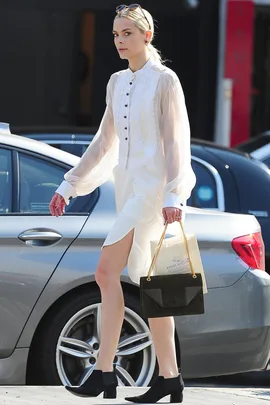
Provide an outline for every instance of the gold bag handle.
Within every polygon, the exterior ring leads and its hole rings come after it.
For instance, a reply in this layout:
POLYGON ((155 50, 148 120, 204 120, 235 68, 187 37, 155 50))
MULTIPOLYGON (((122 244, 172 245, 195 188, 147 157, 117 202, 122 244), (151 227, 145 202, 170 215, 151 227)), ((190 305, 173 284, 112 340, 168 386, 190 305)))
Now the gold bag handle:
MULTIPOLYGON (((168 222, 165 222, 165 227, 163 231, 156 250, 154 255, 153 256, 152 260, 147 276, 147 281, 151 281, 151 274, 155 265, 165 237, 168 225, 168 222)), ((180 220, 179 222, 182 232, 184 238, 186 251, 187 253, 190 266, 192 275, 193 278, 197 278, 197 276, 192 264, 188 243, 185 231, 183 225, 182 221, 180 220)))

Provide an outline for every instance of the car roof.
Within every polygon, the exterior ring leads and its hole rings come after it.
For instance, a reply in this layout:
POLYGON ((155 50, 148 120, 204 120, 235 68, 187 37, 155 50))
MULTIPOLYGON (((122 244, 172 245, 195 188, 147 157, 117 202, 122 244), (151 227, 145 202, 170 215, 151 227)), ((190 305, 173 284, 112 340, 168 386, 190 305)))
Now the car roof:
POLYGON ((85 141, 86 143, 91 142, 94 136, 94 134, 73 133, 49 133, 43 132, 45 133, 34 133, 21 135, 32 139, 34 139, 43 141, 47 142, 48 141, 62 141, 63 143, 67 142, 70 143, 78 141, 85 141))
POLYGON ((97 126, 87 127, 62 126, 56 126, 58 125, 52 126, 17 126, 11 125, 10 128, 10 132, 13 133, 20 135, 43 134, 63 134, 65 135, 70 134, 68 135, 75 134, 73 135, 82 134, 89 135, 94 134, 97 132, 98 128, 97 126))
POLYGON ((75 166, 78 162, 80 158, 74 155, 64 151, 55 148, 45 143, 32 139, 27 138, 25 137, 12 134, 2 133, 0 131, 0 144, 6 145, 28 150, 57 160, 72 166, 75 166))
MULTIPOLYGON (((70 128, 64 127, 43 127, 41 128, 37 127, 28 128, 18 129, 18 133, 22 135, 26 136, 30 138, 34 138, 47 141, 56 140, 60 141, 61 140, 71 141, 72 140, 77 141, 86 139, 88 142, 92 140, 97 130, 97 127, 75 127, 77 128, 71 127, 70 128)), ((247 156, 247 152, 236 149, 217 144, 213 142, 199 139, 195 138, 191 138, 191 144, 199 146, 206 147, 218 150, 223 150, 235 154, 247 156)))
MULTIPOLYGON (((42 126, 21 127, 11 126, 10 128, 12 133, 17 133, 17 134, 26 136, 30 139, 35 137, 38 140, 43 141, 50 141, 54 139, 58 141, 64 140, 73 141, 82 141, 87 138, 87 142, 91 141, 99 128, 95 126, 89 127, 60 126, 50 126, 46 127, 42 126)), ((249 156, 248 152, 242 150, 224 146, 211 141, 204 140, 196 138, 191 138, 191 146, 197 146, 212 149, 212 152, 220 150, 230 153, 245 156, 249 156)))
POLYGON ((220 150, 228 152, 234 154, 245 156, 250 156, 246 152, 238 150, 234 148, 228 147, 218 144, 215 143, 211 141, 203 140, 195 138, 192 138, 191 140, 191 144, 197 146, 195 145, 200 146, 215 150, 220 150))

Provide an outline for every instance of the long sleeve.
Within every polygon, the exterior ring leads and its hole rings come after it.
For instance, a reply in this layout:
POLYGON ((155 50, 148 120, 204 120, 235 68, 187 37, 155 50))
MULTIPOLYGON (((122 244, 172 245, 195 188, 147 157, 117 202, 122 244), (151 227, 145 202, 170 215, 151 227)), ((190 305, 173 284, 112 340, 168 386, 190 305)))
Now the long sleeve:
POLYGON ((185 205, 186 201, 190 196, 192 190, 196 182, 196 178, 191 165, 190 129, 188 116, 183 91, 179 80, 177 76, 167 75, 161 83, 161 134, 163 135, 166 176, 163 199, 163 207, 172 207, 181 208, 185 205))
POLYGON ((116 75, 112 75, 107 85, 106 102, 106 109, 98 130, 93 140, 81 158, 78 164, 64 175, 64 180, 56 191, 59 194, 63 196, 68 205, 70 198, 91 193, 95 189, 108 180, 112 173, 112 171, 116 164, 118 159, 119 150, 118 143, 118 138, 115 131, 112 104, 112 95, 116 77, 116 75))

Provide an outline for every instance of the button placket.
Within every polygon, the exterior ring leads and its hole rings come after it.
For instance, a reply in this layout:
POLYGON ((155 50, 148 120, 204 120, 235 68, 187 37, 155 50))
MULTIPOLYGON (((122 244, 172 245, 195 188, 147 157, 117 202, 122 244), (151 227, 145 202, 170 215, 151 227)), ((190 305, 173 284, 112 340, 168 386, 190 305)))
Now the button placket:
MULTIPOLYGON (((129 93, 126 93, 126 97, 128 100, 125 105, 125 107, 128 107, 130 102, 129 97, 129 93)), ((124 130, 127 131, 128 131, 128 122, 126 122, 125 125, 124 130)), ((127 115, 125 115, 124 118, 127 119, 127 115)), ((126 140, 129 138, 125 137, 125 141, 126 140)))
POLYGON ((131 86, 133 85, 133 81, 131 81, 135 78, 132 78, 129 82, 129 86, 130 88, 126 90, 125 99, 125 108, 127 108, 127 111, 124 116, 125 122, 124 132, 126 133, 125 140, 126 142, 127 140, 127 145, 126 164, 125 166, 127 169, 128 163, 130 152, 130 125, 129 121, 130 117, 130 104, 131 86))

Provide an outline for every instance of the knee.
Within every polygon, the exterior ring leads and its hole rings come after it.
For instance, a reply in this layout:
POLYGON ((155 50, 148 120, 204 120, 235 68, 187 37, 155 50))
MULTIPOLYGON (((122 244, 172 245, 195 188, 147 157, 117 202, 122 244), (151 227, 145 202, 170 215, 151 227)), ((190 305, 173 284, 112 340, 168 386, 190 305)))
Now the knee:
POLYGON ((109 269, 100 265, 99 265, 96 271, 95 276, 95 280, 98 285, 100 288, 101 289, 106 289, 112 285, 112 283, 114 280, 114 278, 109 269))

